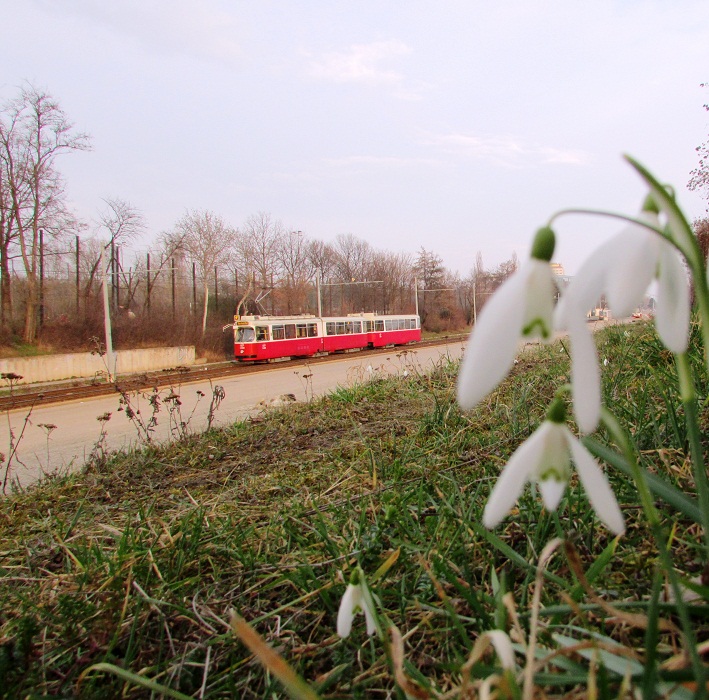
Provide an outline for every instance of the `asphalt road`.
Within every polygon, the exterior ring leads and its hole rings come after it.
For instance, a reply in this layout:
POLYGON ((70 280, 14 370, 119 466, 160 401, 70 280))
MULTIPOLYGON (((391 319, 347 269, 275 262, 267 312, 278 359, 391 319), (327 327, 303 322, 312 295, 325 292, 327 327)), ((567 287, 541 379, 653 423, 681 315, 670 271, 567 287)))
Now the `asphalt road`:
MULTIPOLYGON (((17 449, 11 461, 9 476, 18 485, 27 486, 43 474, 67 471, 80 468, 91 454, 104 428, 106 433, 103 445, 110 450, 128 449, 144 442, 142 432, 128 416, 130 411, 120 404, 120 396, 114 395, 29 409, 19 409, 0 416, 0 450, 4 457, 0 471, 0 476, 4 477, 14 438, 17 449), (110 413, 110 419, 102 421, 98 418, 110 413)), ((282 395, 293 394, 299 402, 324 395, 338 388, 368 381, 373 377, 402 375, 406 372, 429 370, 445 356, 456 359, 462 355, 463 342, 402 352, 401 348, 386 355, 363 357, 357 354, 338 356, 308 368, 285 365, 264 367, 264 371, 214 382, 224 389, 224 398, 215 414, 214 425, 226 425, 277 405, 282 395)), ((152 439, 156 442, 168 440, 178 432, 176 425, 184 420, 190 433, 204 431, 214 387, 207 382, 195 382, 173 387, 174 394, 179 396, 179 415, 167 407, 176 405, 176 400, 162 401, 152 439)), ((149 401, 150 391, 130 395, 130 408, 146 423, 154 413, 149 401)), ((161 400, 171 395, 168 389, 160 392, 161 400)))

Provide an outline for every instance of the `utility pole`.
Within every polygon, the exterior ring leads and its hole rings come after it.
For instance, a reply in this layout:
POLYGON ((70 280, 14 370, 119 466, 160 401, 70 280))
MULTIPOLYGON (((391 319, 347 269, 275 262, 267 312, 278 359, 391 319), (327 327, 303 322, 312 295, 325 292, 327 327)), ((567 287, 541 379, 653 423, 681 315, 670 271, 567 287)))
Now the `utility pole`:
POLYGON ((116 364, 116 358, 113 351, 109 296, 108 288, 107 273, 105 261, 105 248, 102 243, 101 248, 101 266, 103 294, 104 316, 104 321, 106 360, 108 376, 108 381, 111 382, 115 380, 116 364))
POLYGON ((418 290, 418 281, 416 277, 414 279, 415 301, 415 312, 416 316, 419 316, 418 290))
POLYGON ((171 277, 172 305, 172 319, 174 323, 176 316, 176 275, 175 260, 174 256, 172 260, 171 277))
POLYGON ((80 312, 80 239, 78 235, 76 237, 76 308, 77 320, 80 312))
POLYGON ((317 304, 317 314, 319 318, 322 318, 322 314, 321 291, 321 284, 320 275, 319 272, 316 276, 316 282, 317 304))

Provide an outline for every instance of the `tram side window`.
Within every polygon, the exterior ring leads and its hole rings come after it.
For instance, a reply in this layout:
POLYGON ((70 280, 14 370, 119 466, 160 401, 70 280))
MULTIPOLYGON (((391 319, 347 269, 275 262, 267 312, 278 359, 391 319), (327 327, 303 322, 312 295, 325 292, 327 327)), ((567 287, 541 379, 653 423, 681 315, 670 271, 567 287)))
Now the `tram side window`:
POLYGON ((335 335, 336 333, 336 326, 335 322, 327 322, 326 325, 326 334, 329 335, 335 335))
POLYGON ((364 324, 364 330, 366 333, 370 333, 374 331, 374 322, 372 321, 365 321, 364 324))
POLYGON ((388 332, 389 331, 393 330, 393 321, 389 320, 386 320, 385 323, 385 328, 388 332))
POLYGON ((271 327, 272 335, 272 340, 280 340, 285 338, 284 331, 284 325, 274 325, 271 327))
POLYGON ((307 325, 307 333, 308 337, 317 337, 318 333, 317 326, 318 325, 314 323, 310 323, 308 324, 307 325))
POLYGON ((285 335, 286 339, 293 339, 296 337, 296 333, 295 324, 286 324, 285 327, 285 335))
POLYGON ((236 342, 241 343, 253 342, 255 334, 253 328, 245 327, 247 328, 238 328, 237 333, 236 342))
POLYGON ((384 321, 382 320, 376 320, 375 323, 375 331, 379 332, 384 331, 384 321))
POLYGON ((358 334, 362 332, 362 323, 361 321, 357 321, 353 323, 353 332, 358 334))
POLYGON ((307 328, 306 324, 296 324, 296 334, 297 338, 302 338, 307 337, 307 328))
POLYGON ((256 341, 269 341, 269 326, 256 326, 256 341))
POLYGON ((345 329, 345 322, 336 322, 336 326, 337 330, 336 329, 336 334, 341 335, 345 334, 346 330, 345 329))

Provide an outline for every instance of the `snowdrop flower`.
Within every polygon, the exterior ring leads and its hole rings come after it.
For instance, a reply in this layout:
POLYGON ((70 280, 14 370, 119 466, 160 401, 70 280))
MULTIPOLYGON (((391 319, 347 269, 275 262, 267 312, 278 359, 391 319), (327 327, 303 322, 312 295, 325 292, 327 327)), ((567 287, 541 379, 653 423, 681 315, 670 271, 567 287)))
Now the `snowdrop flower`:
MULTIPOLYGON (((632 223, 621 232, 600 246, 583 265, 568 287, 555 311, 554 323, 557 329, 568 329, 571 348, 572 364, 571 371, 573 404, 576 420, 582 433, 589 433, 596 429, 600 417, 601 399, 600 374, 593 336, 585 320, 586 313, 605 293, 616 318, 628 316, 642 300, 646 290, 655 277, 658 283, 656 322, 658 333, 664 345, 673 352, 685 352, 688 342, 690 303, 687 275, 678 252, 668 241, 654 231, 638 223, 632 223)), ((638 218, 650 226, 659 228, 658 210, 652 198, 648 197, 638 218)))
POLYGON ((555 243, 554 232, 549 228, 542 228, 537 233, 533 243, 530 260, 515 272, 504 282, 485 306, 471 334, 460 370, 457 391, 458 403, 465 409, 470 409, 499 384, 512 367, 520 338, 540 338, 548 343, 552 340, 555 281, 549 263, 553 254, 555 243))
POLYGON ((337 633, 342 638, 348 637, 351 631, 354 615, 361 610, 364 614, 366 622, 367 634, 372 635, 377 631, 374 615, 374 611, 370 607, 369 599, 363 589, 363 584, 361 583, 362 573, 358 566, 352 573, 349 583, 341 601, 338 613, 337 622, 337 633))
MULTIPOLYGON (((581 304, 591 307, 604 292, 607 296, 610 307, 616 317, 626 317, 640 304, 649 285, 656 278, 658 287, 655 320, 658 333, 665 347, 675 354, 686 351, 688 343, 690 311, 690 294, 687 273, 679 252, 669 241, 654 231, 639 224, 632 223, 605 243, 586 261, 570 284, 569 292, 578 312, 581 304)), ((657 229, 661 228, 658 216, 659 211, 652 196, 647 196, 639 220, 657 229)))
POLYGON ((590 453, 565 425, 566 411, 562 400, 558 397, 552 404, 542 425, 513 454, 494 487, 483 513, 483 524, 488 528, 495 528, 511 509, 519 497, 527 481, 536 482, 546 507, 550 511, 556 510, 570 477, 572 459, 593 508, 602 522, 617 536, 625 531, 624 519, 612 490, 604 474, 590 453))

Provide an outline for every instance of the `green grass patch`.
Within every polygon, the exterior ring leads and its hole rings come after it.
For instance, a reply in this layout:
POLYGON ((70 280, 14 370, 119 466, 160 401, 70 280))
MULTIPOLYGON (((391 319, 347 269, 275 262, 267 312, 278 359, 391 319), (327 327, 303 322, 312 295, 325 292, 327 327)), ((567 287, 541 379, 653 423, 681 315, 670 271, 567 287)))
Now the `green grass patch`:
MULTIPOLYGON (((537 427, 558 385, 568 380, 569 364, 562 343, 523 352, 508 379, 473 411, 462 414, 454 400, 457 365, 445 362, 430 374, 378 380, 161 448, 152 447, 91 464, 78 474, 50 480, 0 501, 0 697, 284 697, 279 681, 259 663, 228 627, 231 609, 249 622, 324 698, 405 697, 388 666, 381 642, 366 637, 360 617, 350 638, 341 641, 334 632, 338 605, 354 565, 371 575, 395 552, 399 558, 372 587, 387 618, 404 634, 405 673, 434 698, 461 686, 461 670, 480 634, 494 628, 514 628, 503 595, 512 591, 521 631, 527 633, 537 558, 548 540, 558 536, 572 541, 595 592, 619 610, 672 620, 673 607, 658 594, 657 553, 638 505, 635 488, 623 471, 609 469, 609 475, 627 519, 628 531, 618 542, 598 523, 580 486, 573 480, 557 514, 546 513, 531 488, 526 489, 513 515, 492 533, 481 528, 481 513, 492 484, 515 447, 537 427)), ((611 327, 599 335, 599 353, 607 360, 603 391, 640 445, 642 464, 666 483, 692 497, 693 483, 672 361, 646 326, 611 327)), ((537 684, 549 696, 582 697, 591 672, 602 697, 616 697, 635 670, 617 671, 628 656, 642 669, 646 632, 607 612, 581 588, 562 552, 551 560, 542 595, 540 648, 550 650, 598 639, 608 658, 563 652, 538 671, 537 684)), ((688 579, 701 573, 699 526, 658 498, 679 572, 688 579)), ((660 688, 670 670, 663 666, 679 649, 678 633, 655 624, 652 659, 658 670, 652 688, 660 688)), ((704 604, 691 606, 699 640, 708 638, 709 622, 704 604)), ((495 669, 488 655, 472 667, 472 678, 483 678, 495 669)), ((701 421, 708 429, 707 386, 700 386, 701 421)))

